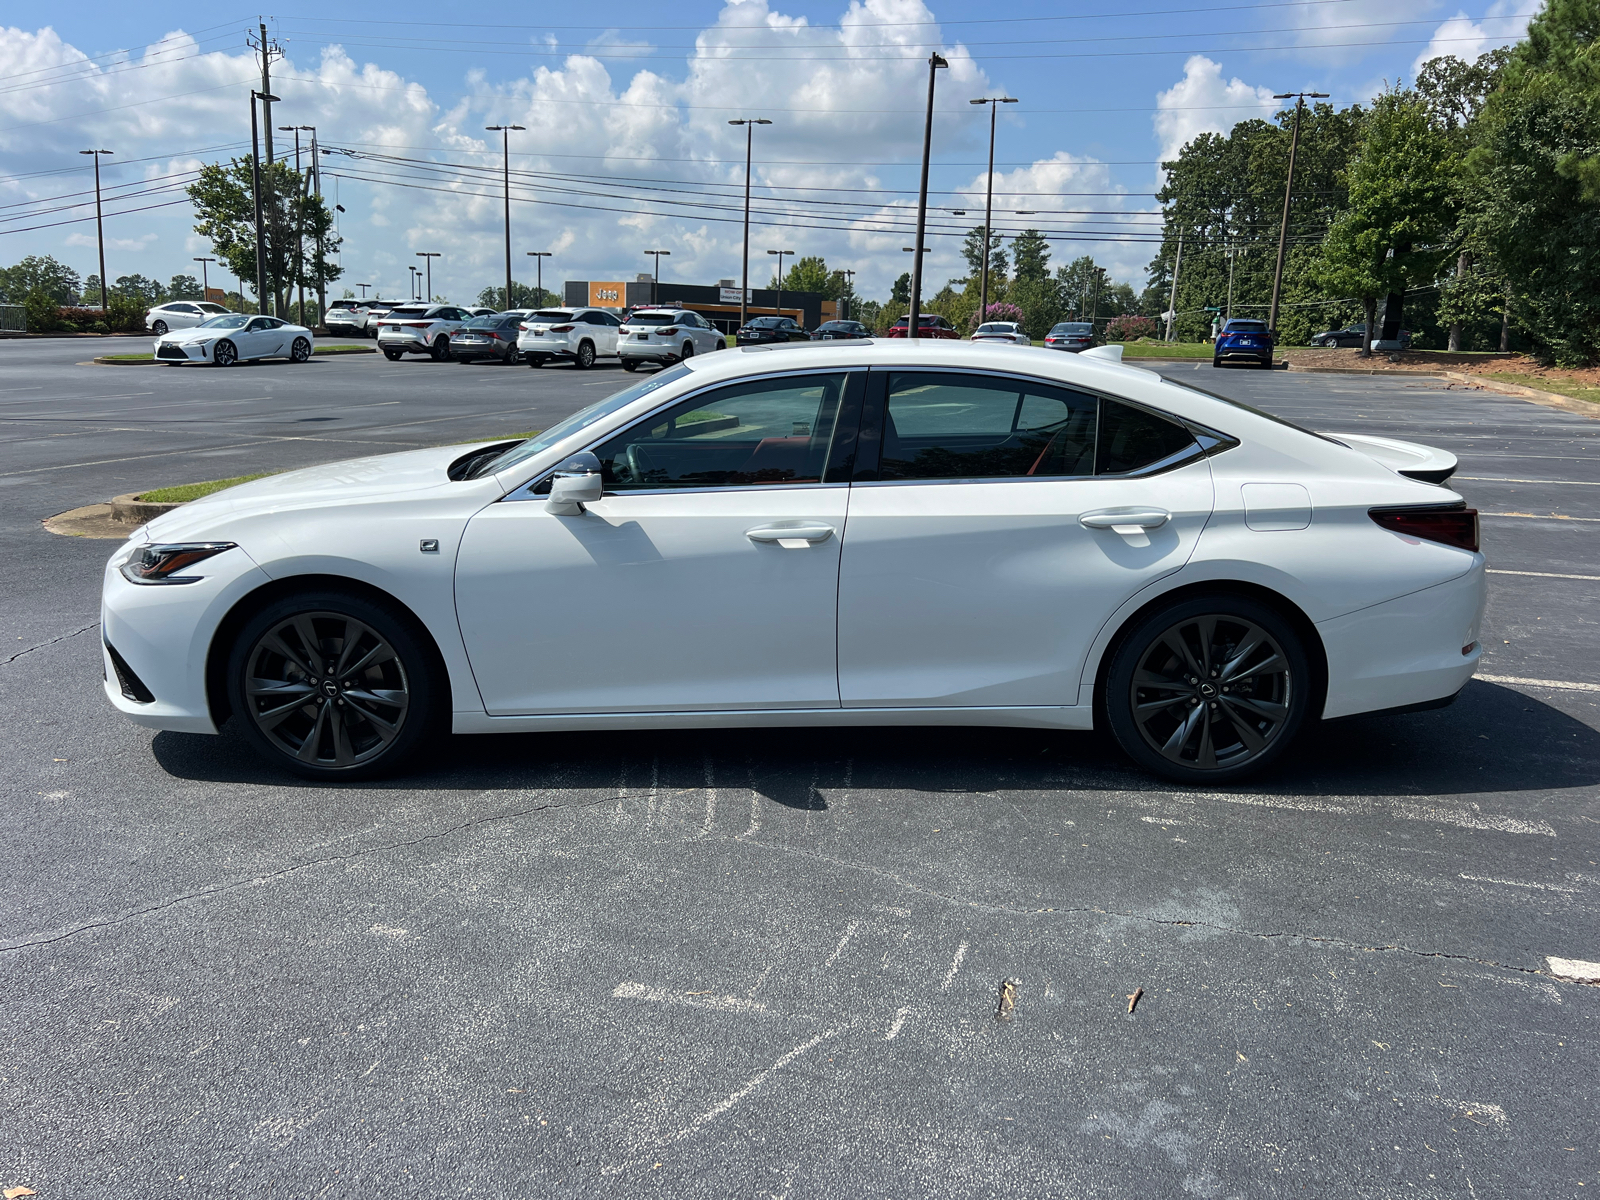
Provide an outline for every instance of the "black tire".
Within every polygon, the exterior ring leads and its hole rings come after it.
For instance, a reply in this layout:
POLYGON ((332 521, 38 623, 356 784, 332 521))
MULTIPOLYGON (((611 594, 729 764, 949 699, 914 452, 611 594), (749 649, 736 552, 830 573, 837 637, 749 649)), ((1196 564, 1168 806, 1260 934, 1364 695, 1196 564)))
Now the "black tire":
POLYGON ((575 369, 584 370, 590 369, 594 365, 596 358, 595 348, 590 341, 582 341, 574 357, 573 362, 575 369))
POLYGON ((626 372, 632 373, 637 371, 639 364, 638 360, 630 358, 625 358, 621 360, 621 367, 626 372))
POLYGON ((228 339, 223 339, 216 344, 213 351, 213 361, 215 365, 223 367, 234 366, 238 361, 237 347, 228 339))
POLYGON ((383 352, 386 358, 392 362, 399 361, 403 352, 397 349, 384 348, 383 352))
POLYGON ((452 358, 448 337, 441 334, 433 343, 430 349, 430 354, 433 360, 437 362, 448 361, 452 358))
POLYGON ((543 356, 529 355, 526 360, 528 365, 531 369, 541 368, 545 364, 546 360, 543 356))
POLYGON ((695 348, 692 342, 686 341, 683 345, 680 356, 680 360, 685 360, 694 356, 695 352, 695 348))
POLYGON ((1178 782, 1205 786, 1233 780, 1267 767, 1288 749, 1304 724, 1312 689, 1310 662, 1298 632, 1276 610, 1248 598, 1226 593, 1193 597, 1156 610, 1145 617, 1121 639, 1107 671, 1102 702, 1109 726, 1121 748, 1144 769, 1178 782))
POLYGON ((1220 359, 1214 356, 1213 360, 1212 365, 1214 369, 1218 369, 1223 365, 1220 359))
POLYGON ((245 622, 229 652, 227 684, 232 710, 248 742, 271 764, 307 778, 325 781, 358 780, 394 771, 441 730, 446 688, 431 649, 413 623, 389 607, 346 592, 319 588, 271 602, 245 622))
POLYGON ((169 330, 167 323, 161 320, 157 320, 151 327, 151 332, 158 337, 165 335, 169 330))
POLYGON ((293 363, 302 364, 308 361, 312 355, 312 347, 310 341, 303 337, 297 337, 292 344, 290 358, 293 363))
POLYGON ((508 350, 506 355, 503 360, 506 365, 519 365, 522 358, 522 351, 513 343, 508 350))

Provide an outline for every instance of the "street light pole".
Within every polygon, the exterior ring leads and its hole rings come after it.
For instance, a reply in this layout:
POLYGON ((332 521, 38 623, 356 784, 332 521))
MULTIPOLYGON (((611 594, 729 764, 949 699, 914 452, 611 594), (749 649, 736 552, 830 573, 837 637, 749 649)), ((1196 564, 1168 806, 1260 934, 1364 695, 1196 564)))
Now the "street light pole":
POLYGON ((729 125, 746 127, 747 139, 746 174, 744 196, 743 244, 741 281, 740 323, 741 327, 747 322, 747 304, 749 295, 748 274, 751 174, 753 136, 753 127, 757 125, 770 125, 772 121, 762 118, 742 118, 729 121, 729 125))
POLYGON ((366 298, 366 290, 372 286, 370 283, 358 283, 355 286, 362 288, 362 294, 361 298, 364 302, 366 298))
POLYGON ((432 303, 431 274, 431 258, 442 256, 442 252, 416 252, 416 256, 425 258, 426 271, 426 290, 423 303, 432 303))
POLYGON ((297 293, 297 308, 296 323, 304 325, 304 296, 302 264, 304 247, 303 232, 303 205, 304 181, 301 175, 301 167, 299 126, 278 127, 280 131, 294 132, 295 172, 298 180, 297 189, 302 195, 297 196, 296 213, 296 232, 297 242, 294 274, 297 293))
POLYGON ((930 57, 924 139, 920 178, 918 208, 910 300, 910 320, 907 333, 909 338, 919 338, 922 272, 931 146, 931 132, 937 70, 948 67, 948 61, 935 52, 930 57))
POLYGON ((419 269, 412 265, 408 267, 410 284, 408 295, 409 299, 415 301, 417 298, 418 287, 417 278, 420 273, 419 269))
POLYGON ((841 272, 846 278, 845 312, 841 315, 841 319, 849 319, 849 303, 850 297, 853 293, 853 278, 856 273, 854 269, 846 269, 841 272))
POLYGON ((796 253, 792 250, 768 250, 767 254, 777 256, 778 260, 777 279, 778 284, 777 291, 777 304, 775 308, 775 314, 781 316, 781 305, 783 289, 783 276, 782 261, 785 256, 792 256, 796 253))
POLYGON ((1293 123, 1285 192, 1268 322, 1269 331, 1276 336, 1282 277, 1285 259, 1287 224, 1289 218, 1300 122, 1306 98, 1327 98, 1329 94, 1310 92, 1275 94, 1272 99, 1297 98, 1293 123))
POLYGON ((990 251, 989 242, 992 235, 992 216, 993 174, 997 109, 1000 104, 1020 102, 1015 98, 1005 97, 993 97, 970 100, 971 105, 989 105, 991 121, 986 189, 985 222, 983 228, 983 238, 979 320, 980 325, 987 319, 990 251))
POLYGON ((208 299, 208 281, 207 264, 217 261, 215 258, 205 257, 197 257, 192 260, 202 264, 202 299, 208 299))
POLYGON ((94 163, 96 202, 96 213, 101 292, 101 311, 105 312, 108 308, 104 251, 103 223, 99 161, 101 155, 113 154, 114 152, 102 149, 80 151, 80 154, 92 156, 94 163))
POLYGON ((542 283, 542 258, 551 256, 553 252, 526 252, 527 256, 534 257, 536 261, 536 271, 537 279, 536 286, 535 307, 544 308, 544 303, 542 283))
POLYGON ((643 252, 646 256, 654 256, 654 275, 652 287, 652 305, 658 303, 659 273, 659 260, 661 256, 670 256, 671 252, 667 250, 651 250, 643 252))
POLYGON ((266 295, 267 275, 267 265, 263 209, 262 180, 256 101, 261 100, 264 104, 277 98, 252 90, 251 97, 252 170, 257 270, 258 314, 267 313, 266 295))
POLYGON ((501 131, 503 136, 503 168, 506 278, 505 297, 505 309, 509 310, 515 305, 512 296, 512 260, 509 192, 509 131, 522 131, 525 127, 513 124, 484 127, 488 131, 501 131))

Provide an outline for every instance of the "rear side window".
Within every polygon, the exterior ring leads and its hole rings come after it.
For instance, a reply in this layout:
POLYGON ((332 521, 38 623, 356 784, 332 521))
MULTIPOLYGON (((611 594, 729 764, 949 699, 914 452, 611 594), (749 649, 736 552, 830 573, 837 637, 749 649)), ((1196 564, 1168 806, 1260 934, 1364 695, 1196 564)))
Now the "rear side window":
POLYGON ((993 377, 939 373, 894 372, 888 381, 888 402, 877 478, 884 480, 1085 476, 1093 472, 1098 397, 1045 384, 993 377))
POLYGON ((1107 399, 1102 402, 1100 425, 1095 465, 1095 474, 1122 474, 1142 469, 1195 445, 1192 435, 1182 425, 1141 409, 1107 399))

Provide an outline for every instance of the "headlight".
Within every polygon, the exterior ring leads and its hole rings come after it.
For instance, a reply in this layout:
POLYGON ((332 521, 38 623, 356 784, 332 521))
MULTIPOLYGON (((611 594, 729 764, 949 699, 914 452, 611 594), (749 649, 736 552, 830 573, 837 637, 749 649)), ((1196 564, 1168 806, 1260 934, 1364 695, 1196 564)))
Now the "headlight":
POLYGON ((124 577, 136 584, 184 584, 200 581, 202 575, 181 575, 176 573, 237 546, 227 542, 161 544, 148 544, 138 547, 119 568, 124 577))

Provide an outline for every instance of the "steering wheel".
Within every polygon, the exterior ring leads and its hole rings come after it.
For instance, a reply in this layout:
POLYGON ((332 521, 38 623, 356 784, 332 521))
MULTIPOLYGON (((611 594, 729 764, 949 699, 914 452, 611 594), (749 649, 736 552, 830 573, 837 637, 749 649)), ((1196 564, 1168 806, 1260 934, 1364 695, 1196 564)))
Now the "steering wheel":
POLYGON ((648 449, 637 443, 628 445, 624 458, 634 487, 644 486, 648 482, 647 475, 653 470, 648 449))

